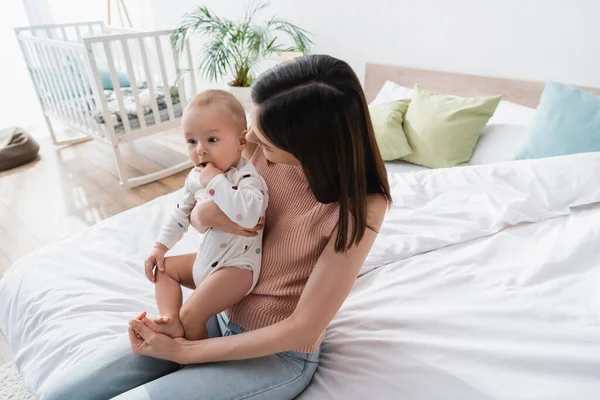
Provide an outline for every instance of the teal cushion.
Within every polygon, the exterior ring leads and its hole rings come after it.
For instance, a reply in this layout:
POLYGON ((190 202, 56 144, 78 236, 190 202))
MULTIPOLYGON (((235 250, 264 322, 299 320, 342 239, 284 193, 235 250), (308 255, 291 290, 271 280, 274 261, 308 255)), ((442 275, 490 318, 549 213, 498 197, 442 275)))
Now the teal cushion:
MULTIPOLYGON (((76 98, 80 97, 80 92, 81 88, 77 85, 70 86, 68 83, 73 77, 73 73, 65 69, 47 68, 49 67, 40 68, 36 68, 29 66, 27 67, 32 75, 37 75, 41 80, 40 86, 48 92, 55 89, 51 86, 53 85, 60 87, 65 82, 67 82, 67 88, 63 87, 63 94, 69 98, 76 98)), ((88 94, 92 94, 91 88, 88 87, 88 94)))
MULTIPOLYGON (((99 73, 104 90, 113 90, 114 88, 112 81, 110 77, 110 71, 107 63, 103 62, 98 62, 99 73)), ((120 87, 130 87, 131 83, 127 74, 120 71, 116 71, 120 87)))
POLYGON ((546 84, 533 120, 528 141, 522 150, 517 154, 517 159, 533 159, 588 152, 600 152, 600 96, 549 80, 546 84))
MULTIPOLYGON (((36 73, 46 79, 46 78, 51 79, 54 83, 56 85, 62 84, 63 81, 68 82, 69 80, 73 80, 73 74, 81 75, 78 65, 69 60, 69 66, 70 70, 44 67, 44 69, 28 66, 30 73, 36 73)), ((110 77, 110 71, 107 63, 102 61, 98 63, 99 74, 102 84, 104 90, 115 90, 110 77)), ((127 74, 117 70, 117 75, 121 88, 130 87, 131 83, 127 74)), ((78 91, 79 87, 77 86, 75 90, 75 97, 79 97, 78 91)), ((92 93, 91 88, 87 87, 89 93, 92 93)), ((87 79, 83 79, 82 82, 87 82, 87 79)), ((68 90, 65 91, 70 94, 68 90)))

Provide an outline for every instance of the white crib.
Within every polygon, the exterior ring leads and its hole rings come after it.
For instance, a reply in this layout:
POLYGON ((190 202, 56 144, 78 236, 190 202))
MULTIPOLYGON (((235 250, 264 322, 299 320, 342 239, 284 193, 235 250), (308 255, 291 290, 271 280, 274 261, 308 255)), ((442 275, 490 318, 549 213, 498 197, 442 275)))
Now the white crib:
POLYGON ((112 146, 121 183, 130 188, 157 180, 190 167, 191 163, 187 161, 144 176, 128 177, 119 145, 180 126, 181 115, 186 103, 196 92, 196 84, 190 46, 187 42, 182 56, 172 50, 170 42, 170 31, 139 32, 127 29, 105 26, 101 21, 55 25, 42 25, 17 28, 15 30, 54 144, 59 145, 71 144, 90 139, 98 139, 112 146), (51 119, 59 120, 63 124, 82 133, 77 139, 59 140, 53 130, 51 119))

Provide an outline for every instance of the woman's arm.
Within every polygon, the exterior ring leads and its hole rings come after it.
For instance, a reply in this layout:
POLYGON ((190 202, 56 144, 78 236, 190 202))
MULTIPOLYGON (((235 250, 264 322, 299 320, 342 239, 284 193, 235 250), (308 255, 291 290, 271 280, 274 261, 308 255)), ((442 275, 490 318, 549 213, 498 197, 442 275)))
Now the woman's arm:
MULTIPOLYGON (((361 241, 344 253, 335 253, 334 248, 336 235, 333 233, 329 242, 314 268, 293 314, 281 322, 256 330, 232 336, 196 341, 182 341, 171 345, 169 353, 157 350, 146 354, 152 356, 169 355, 169 359, 183 364, 198 363, 254 358, 310 346, 316 342, 340 308, 350 291, 357 277, 359 271, 377 235, 375 231, 367 229, 361 241)), ((381 196, 370 196, 368 205, 369 213, 368 225, 376 229, 381 226, 387 205, 386 200, 381 196)), ((162 347, 163 338, 138 321, 133 321, 133 327, 148 343, 149 347, 162 347)))

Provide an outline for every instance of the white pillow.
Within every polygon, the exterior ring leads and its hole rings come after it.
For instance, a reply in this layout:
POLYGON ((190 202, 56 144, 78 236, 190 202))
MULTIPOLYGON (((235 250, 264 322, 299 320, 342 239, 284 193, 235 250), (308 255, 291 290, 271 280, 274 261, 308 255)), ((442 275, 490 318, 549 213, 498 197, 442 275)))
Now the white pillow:
POLYGON ((399 85, 395 83, 390 81, 386 81, 382 88, 379 92, 376 97, 369 105, 370 106, 374 105, 393 101, 397 100, 408 99, 412 99, 413 89, 399 85))
POLYGON ((505 101, 501 101, 496 111, 482 132, 469 164, 474 165, 488 164, 513 160, 526 141, 529 133, 529 129, 535 110, 524 106, 505 101))
POLYGON ((501 101, 494 114, 488 122, 488 125, 493 124, 506 124, 529 125, 531 122, 536 110, 525 106, 507 101, 501 101))

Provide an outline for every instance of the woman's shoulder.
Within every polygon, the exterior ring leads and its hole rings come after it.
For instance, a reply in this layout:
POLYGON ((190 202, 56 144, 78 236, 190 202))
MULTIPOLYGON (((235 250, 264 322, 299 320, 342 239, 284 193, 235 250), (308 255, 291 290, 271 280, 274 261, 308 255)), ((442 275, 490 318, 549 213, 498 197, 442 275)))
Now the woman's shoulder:
POLYGON ((367 197, 367 225, 377 231, 378 231, 382 224, 389 205, 388 201, 384 195, 379 193, 374 194, 369 194, 367 197))

